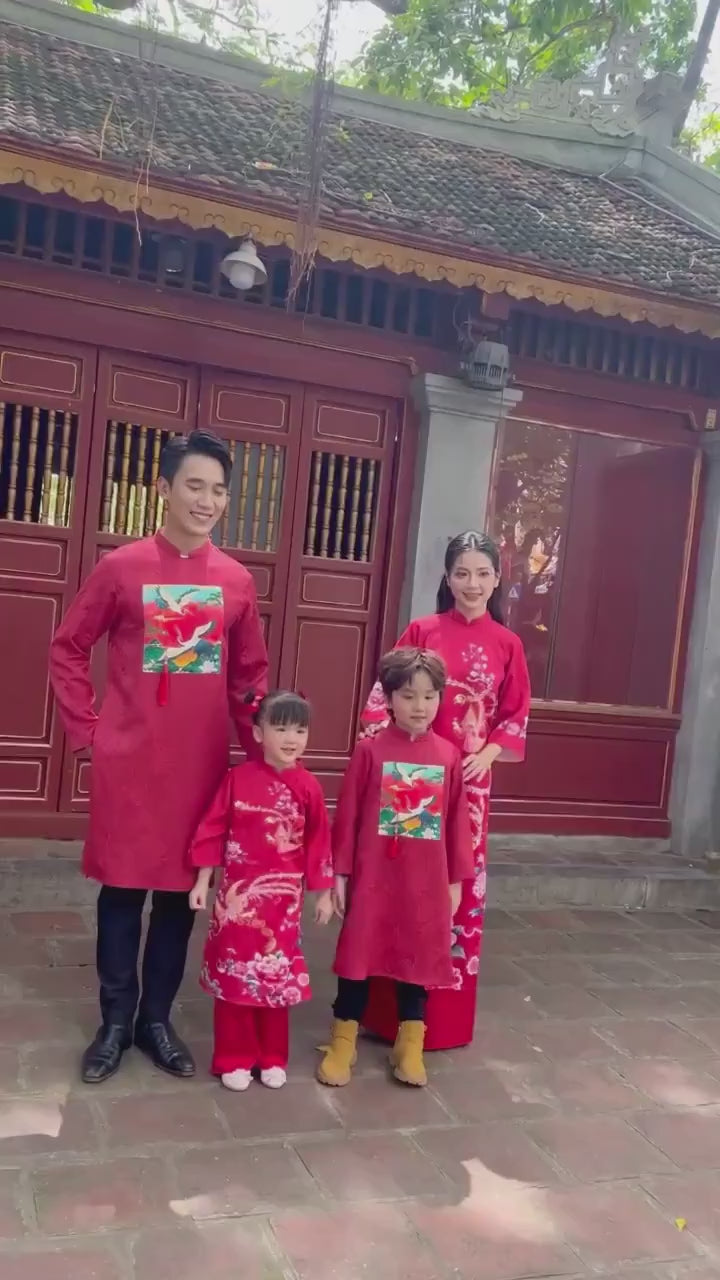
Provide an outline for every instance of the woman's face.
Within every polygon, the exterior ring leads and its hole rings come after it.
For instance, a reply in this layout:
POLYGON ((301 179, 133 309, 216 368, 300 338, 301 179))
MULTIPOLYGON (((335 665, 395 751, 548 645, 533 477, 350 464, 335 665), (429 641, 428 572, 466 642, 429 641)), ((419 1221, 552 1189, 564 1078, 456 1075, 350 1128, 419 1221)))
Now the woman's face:
POLYGON ((496 572, 490 559, 486 554, 476 551, 465 551, 457 558, 448 576, 448 583, 458 609, 463 615, 470 618, 480 616, 486 611, 489 599, 499 583, 499 576, 496 572))

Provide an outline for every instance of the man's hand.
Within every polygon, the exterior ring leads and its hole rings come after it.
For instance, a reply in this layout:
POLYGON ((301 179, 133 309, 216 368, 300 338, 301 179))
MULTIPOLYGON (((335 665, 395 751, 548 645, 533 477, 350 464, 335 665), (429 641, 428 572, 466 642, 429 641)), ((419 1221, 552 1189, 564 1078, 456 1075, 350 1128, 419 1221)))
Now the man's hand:
POLYGON ((189 894, 189 902, 190 906, 193 911, 203 911, 207 909, 209 892, 212 875, 212 868, 203 868, 198 873, 196 882, 189 894))

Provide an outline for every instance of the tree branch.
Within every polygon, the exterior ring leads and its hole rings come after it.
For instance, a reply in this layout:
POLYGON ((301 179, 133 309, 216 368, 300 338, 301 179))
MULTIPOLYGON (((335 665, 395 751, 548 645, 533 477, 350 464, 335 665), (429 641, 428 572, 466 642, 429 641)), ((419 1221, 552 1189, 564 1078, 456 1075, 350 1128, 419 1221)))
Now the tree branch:
MULTIPOLYGON (((404 15, 408 11, 409 5, 409 0, 370 0, 374 5, 389 17, 395 17, 404 15)), ((360 2, 358 0, 347 0, 348 3, 360 2)))

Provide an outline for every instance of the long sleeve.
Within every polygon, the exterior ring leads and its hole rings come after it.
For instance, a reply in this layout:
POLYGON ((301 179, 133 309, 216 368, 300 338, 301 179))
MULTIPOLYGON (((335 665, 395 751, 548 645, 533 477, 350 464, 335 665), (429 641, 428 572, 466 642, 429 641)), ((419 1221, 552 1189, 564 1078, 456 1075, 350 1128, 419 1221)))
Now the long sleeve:
POLYGON ((110 556, 102 558, 85 582, 69 608, 52 641, 49 657, 49 672, 53 690, 69 743, 74 751, 80 751, 92 745, 97 719, 95 708, 95 694, 90 672, 91 655, 94 646, 112 625, 116 600, 116 582, 110 556))
POLYGON ((351 876, 353 872, 357 837, 364 805, 367 801, 367 782, 371 766, 370 743, 361 742, 356 748, 342 783, 332 830, 332 844, 334 871, 338 875, 351 876))
POLYGON ((252 731, 252 710, 248 699, 249 695, 264 695, 267 690, 268 656, 258 611, 254 585, 250 582, 244 610, 229 629, 228 638, 228 702, 240 745, 250 759, 256 754, 252 731))
MULTIPOLYGON (((360 718, 360 735, 361 739, 373 737, 388 726, 389 720, 386 700, 381 685, 377 681, 372 688, 365 706, 360 718)), ((421 642, 419 627, 417 621, 412 621, 396 642, 395 648, 400 648, 406 646, 419 646, 421 642)))
POLYGON ((499 692, 495 726, 488 738, 488 743, 499 745, 502 749, 499 760, 519 762, 524 759, 531 692, 528 670, 522 643, 514 635, 511 656, 499 692))
POLYGON ((454 884, 474 878, 475 872, 473 843, 469 809, 463 778, 461 760, 459 755, 450 773, 448 797, 448 810, 446 828, 446 842, 449 883, 454 884))
POLYGON ((320 892, 333 886, 333 870, 330 828, 322 790, 316 779, 311 777, 305 813, 305 839, 306 861, 305 883, 307 890, 320 892))
POLYGON ((223 865, 225 856, 225 846, 229 829, 230 817, 232 810, 232 772, 228 771, 209 808, 200 823, 190 847, 189 856, 191 865, 197 868, 218 867, 223 865))

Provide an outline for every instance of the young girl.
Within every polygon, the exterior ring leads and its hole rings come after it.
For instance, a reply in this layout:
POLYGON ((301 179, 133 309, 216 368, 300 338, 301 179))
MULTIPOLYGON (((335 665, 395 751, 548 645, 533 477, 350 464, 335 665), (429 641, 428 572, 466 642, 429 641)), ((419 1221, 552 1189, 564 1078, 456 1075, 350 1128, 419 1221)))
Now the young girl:
POLYGON ((214 868, 222 868, 200 976, 202 988, 215 997, 213 1071, 230 1090, 243 1091, 250 1086, 253 1068, 259 1068, 262 1084, 277 1089, 286 1083, 289 1031, 288 1007, 310 998, 309 976, 299 940, 304 889, 320 892, 315 911, 316 922, 326 924, 332 916, 332 873, 329 828, 320 784, 299 762, 308 742, 309 704, 295 693, 275 692, 264 698, 256 711, 253 733, 263 758, 232 768, 199 828, 191 848, 192 865, 200 869, 189 900, 193 910, 205 910, 214 868))
POLYGON ((454 979, 451 960, 452 920, 460 901, 462 882, 474 877, 471 829, 458 749, 431 731, 447 676, 443 662, 433 651, 402 647, 382 658, 379 676, 390 715, 390 725, 374 737, 358 743, 341 790, 333 832, 336 910, 344 918, 333 968, 339 978, 331 1041, 317 1072, 321 1083, 337 1086, 348 1084, 356 1053, 358 1027, 366 1008, 370 977, 385 977, 395 981, 400 1025, 390 1059, 397 1080, 418 1087, 427 1083, 423 1054, 425 1007, 428 989, 449 986, 454 979))

